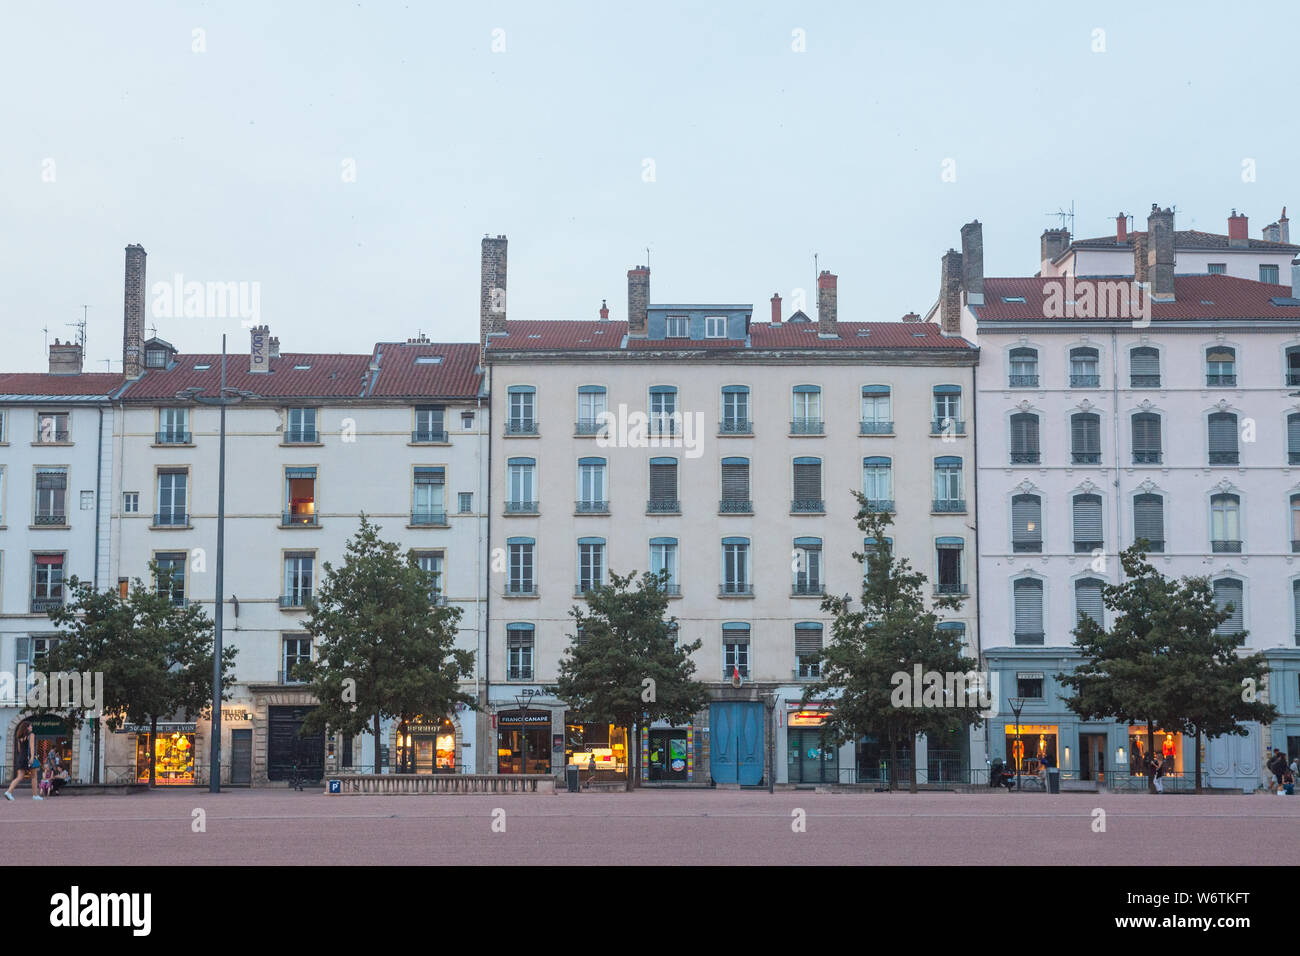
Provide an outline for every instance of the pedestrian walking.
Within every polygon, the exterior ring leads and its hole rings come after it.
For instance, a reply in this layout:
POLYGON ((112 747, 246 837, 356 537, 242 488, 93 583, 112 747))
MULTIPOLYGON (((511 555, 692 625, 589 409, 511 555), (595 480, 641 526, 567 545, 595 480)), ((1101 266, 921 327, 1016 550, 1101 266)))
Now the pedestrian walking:
POLYGON ((1265 765, 1272 775, 1268 788, 1270 793, 1276 793, 1282 785, 1283 772, 1288 768, 1285 756, 1279 748, 1274 748, 1274 753, 1265 765))
POLYGON ((1163 758, 1157 754, 1152 760, 1151 765, 1155 789, 1158 794, 1163 794, 1163 778, 1166 773, 1163 758))
POLYGON ((14 800, 13 791, 23 779, 31 779, 32 795, 33 800, 43 800, 39 793, 40 761, 35 751, 35 740, 30 721, 24 720, 16 727, 14 757, 15 775, 5 793, 5 798, 10 801, 14 800))

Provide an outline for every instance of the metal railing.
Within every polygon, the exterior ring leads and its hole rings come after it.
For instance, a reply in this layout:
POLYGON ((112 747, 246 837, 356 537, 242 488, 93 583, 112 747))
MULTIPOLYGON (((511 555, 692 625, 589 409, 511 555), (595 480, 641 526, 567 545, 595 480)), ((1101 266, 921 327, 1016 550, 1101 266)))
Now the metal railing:
POLYGON ((882 435, 893 434, 894 430, 894 421, 878 421, 860 420, 860 435, 882 435))
POLYGON ((34 516, 34 524, 39 527, 42 526, 63 526, 67 524, 67 517, 66 513, 50 514, 38 514, 34 516))
POLYGON ((292 430, 285 432, 284 441, 285 444, 313 444, 319 442, 319 433, 314 429, 306 429, 292 430))
POLYGON ((505 596, 538 596, 538 585, 534 582, 530 583, 518 582, 511 582, 506 585, 505 596))
POLYGON ((608 427, 607 424, 601 422, 595 419, 579 419, 575 424, 575 436, 594 436, 599 434, 608 427))
POLYGON ((189 517, 188 513, 169 512, 167 513, 156 513, 153 517, 153 525, 156 527, 182 527, 189 524, 189 517))
POLYGON ((1131 376, 1130 388, 1156 388, 1160 387, 1160 375, 1145 375, 1135 374, 1131 376))
POLYGON ((1133 460, 1135 464, 1159 464, 1163 455, 1160 451, 1133 451, 1133 460))
POLYGON ((31 613, 46 613, 50 610, 62 606, 64 600, 60 597, 32 597, 30 603, 31 613))
POLYGON ((1241 553, 1242 547, 1242 541, 1238 540, 1233 540, 1220 539, 1216 540, 1212 540, 1212 553, 1241 553))
POLYGON ((818 419, 800 419, 793 419, 790 424, 790 433, 796 435, 820 435, 824 433, 824 424, 822 420, 818 419))
POLYGON ((809 596, 824 595, 826 591, 825 585, 818 582, 795 582, 792 586, 792 596, 809 596))
POLYGON ((575 502, 575 509, 578 514, 608 514, 610 509, 608 501, 579 500, 575 502))
POLYGON ((941 582, 934 585, 934 593, 938 595, 965 595, 967 592, 966 585, 960 582, 950 583, 945 583, 941 582))
POLYGON ((675 513, 680 513, 680 501, 675 499, 659 499, 653 498, 647 500, 647 513, 656 513, 660 514, 675 513))
POLYGON ((448 434, 446 430, 425 429, 413 431, 411 437, 411 443, 448 443, 448 434))
POLYGON ((36 444, 46 444, 67 443, 69 440, 69 432, 66 428, 47 432, 43 430, 38 431, 36 444))
POLYGON ((724 420, 719 423, 719 433, 725 435, 745 435, 752 434, 752 422, 748 420, 736 419, 728 420, 724 420))
POLYGON ((950 513, 961 513, 966 511, 966 503, 964 499, 932 499, 933 512, 950 513))
POLYGON ((1220 452, 1211 451, 1209 454, 1209 464, 1214 465, 1232 464, 1234 465, 1239 463, 1239 455, 1237 451, 1218 451, 1220 452))
POLYGON ((882 512, 895 512, 895 503, 894 499, 875 499, 867 498, 867 508, 869 511, 882 512))
POLYGON ((1095 550, 1103 548, 1104 542, 1100 540, 1075 540, 1073 543, 1075 553, 1083 554, 1084 553, 1090 553, 1095 550))
POLYGON ((286 609, 307 609, 313 606, 314 600, 312 593, 309 591, 299 591, 301 592, 285 595, 281 595, 279 599, 279 607, 286 609))
POLYGON ((1233 374, 1207 374, 1206 379, 1207 386, 1235 386, 1237 382, 1237 378, 1234 372, 1233 374))
POLYGON ((443 512, 412 512, 410 518, 410 524, 414 526, 447 526, 447 515, 444 510, 443 512))
POLYGON ((1012 374, 1009 378, 1009 387, 1037 387, 1039 383, 1039 376, 1036 374, 1012 374))
POLYGON ((753 514, 752 500, 732 499, 724 499, 719 500, 719 512, 726 514, 753 514))
POLYGON ((734 596, 754 596, 753 584, 733 582, 725 582, 719 586, 719 595, 723 597, 734 596))
POLYGON ((660 584, 658 586, 660 591, 670 597, 679 597, 681 593, 680 585, 676 584, 660 584))
POLYGON ((1100 386, 1100 379, 1099 375, 1093 374, 1071 374, 1070 379, 1070 386, 1074 388, 1095 388, 1100 386))
POLYGON ((163 431, 155 433, 155 444, 188 444, 192 443, 192 433, 187 431, 163 431))
POLYGON ((791 504, 791 513, 824 513, 825 509, 823 499, 792 499, 791 504))
POLYGON ((283 512, 282 517, 281 526, 300 526, 315 527, 319 525, 318 515, 314 512, 307 513, 303 512, 283 512))
POLYGON ((504 433, 506 437, 525 435, 538 435, 539 431, 537 421, 529 419, 520 419, 516 420, 510 420, 505 423, 504 433))
POLYGON ((1013 553, 1041 553, 1042 549, 1042 541, 1041 540, 1023 541, 1013 541, 1013 553))
POLYGON ((1010 456, 1010 462, 1013 464, 1040 464, 1040 452, 1035 451, 1033 452, 1012 452, 1010 456))
POLYGON ((1044 644, 1045 633, 1041 631, 1032 632, 1024 631, 1016 631, 1013 636, 1014 643, 1018 645, 1023 644, 1044 644))
POLYGON ((538 513, 539 507, 539 501, 517 501, 507 500, 505 503, 505 514, 534 514, 538 513))
POLYGON ((1071 453, 1072 462, 1075 464, 1099 464, 1101 459, 1100 452, 1082 452, 1076 451, 1071 453))
POLYGON ((931 435, 952 434, 965 435, 965 424, 964 420, 957 420, 950 418, 932 419, 931 426, 931 435))

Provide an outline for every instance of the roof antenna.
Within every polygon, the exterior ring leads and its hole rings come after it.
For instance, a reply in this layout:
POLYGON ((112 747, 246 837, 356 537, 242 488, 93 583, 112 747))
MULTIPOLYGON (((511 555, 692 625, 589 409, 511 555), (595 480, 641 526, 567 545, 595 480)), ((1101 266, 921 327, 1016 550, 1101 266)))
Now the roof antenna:
POLYGON ((646 253, 646 267, 649 271, 650 263, 650 247, 646 247, 645 251, 646 253))
POLYGON ((1060 221, 1060 228, 1068 230, 1072 239, 1074 235, 1075 214, 1074 201, 1072 200, 1068 211, 1060 207, 1057 212, 1045 214, 1050 217, 1053 216, 1059 217, 1060 221))

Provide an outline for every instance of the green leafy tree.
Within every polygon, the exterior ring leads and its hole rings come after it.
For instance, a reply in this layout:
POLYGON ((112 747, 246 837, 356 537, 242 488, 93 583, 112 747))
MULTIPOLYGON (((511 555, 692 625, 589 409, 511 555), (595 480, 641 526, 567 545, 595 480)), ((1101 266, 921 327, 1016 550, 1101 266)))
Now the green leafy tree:
POLYGON ((585 721, 610 723, 627 729, 636 767, 629 769, 626 787, 630 790, 639 777, 640 748, 635 744, 638 729, 658 719, 675 724, 688 723, 710 700, 706 685, 692 678, 696 668, 691 656, 703 642, 678 643, 676 618, 667 616, 667 571, 653 573, 609 574, 610 582, 584 593, 586 607, 576 606, 570 610, 577 630, 559 665, 559 680, 546 691, 558 695, 585 721))
POLYGON ((379 538, 379 529, 362 513, 358 532, 348 541, 343 565, 323 564, 324 577, 304 626, 317 646, 317 659, 299 663, 294 676, 307 681, 319 704, 304 720, 302 734, 331 731, 348 735, 372 733, 375 741, 375 773, 381 773, 380 725, 385 717, 408 722, 422 715, 445 715, 457 702, 473 706, 474 699, 460 690, 460 681, 473 675, 474 653, 454 647, 461 610, 435 601, 435 575, 420 568, 414 551, 403 552, 399 545, 379 538))
MULTIPOLYGON (((959 611, 964 601, 957 595, 927 595, 927 577, 884 546, 876 546, 865 553, 853 552, 854 559, 865 568, 859 604, 855 607, 851 595, 825 597, 821 609, 834 615, 829 643, 824 647, 820 661, 820 679, 805 690, 803 702, 833 695, 836 704, 822 729, 827 740, 838 746, 869 734, 890 742, 890 789, 895 787, 899 741, 912 745, 919 734, 941 734, 980 723, 977 661, 966 656, 960 632, 940 628, 940 611, 959 611), (957 689, 945 680, 937 689, 930 681, 921 687, 914 686, 917 665, 923 674, 963 675, 963 685, 977 692, 949 694, 944 691, 957 689)), ((854 491, 859 507, 856 526, 868 537, 883 543, 893 519, 888 513, 871 510, 863 494, 854 491)), ((917 790, 917 768, 913 759, 909 777, 909 791, 917 790)))

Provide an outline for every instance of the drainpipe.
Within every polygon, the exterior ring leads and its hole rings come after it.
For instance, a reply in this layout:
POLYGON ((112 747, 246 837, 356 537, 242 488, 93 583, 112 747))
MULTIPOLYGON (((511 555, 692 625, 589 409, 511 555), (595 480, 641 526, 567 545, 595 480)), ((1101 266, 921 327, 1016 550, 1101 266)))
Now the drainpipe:
POLYGON ((102 470, 103 448, 103 409, 102 404, 98 410, 99 416, 98 433, 95 507, 95 548, 93 582, 94 591, 98 592, 100 551, 100 534, 102 506, 102 470))
MULTIPOLYGON (((483 495, 482 505, 484 517, 482 523, 485 546, 480 552, 480 556, 485 552, 487 557, 486 568, 479 571, 479 584, 484 587, 482 608, 483 676, 480 718, 484 722, 490 721, 490 606, 491 584, 491 500, 490 489, 492 469, 491 421, 484 431, 482 423, 482 397, 476 398, 478 410, 478 421, 481 435, 477 451, 477 457, 480 464, 480 476, 483 477, 482 464, 482 445, 485 440, 487 444, 487 473, 481 484, 483 495)), ((479 735, 479 750, 483 755, 482 773, 496 773, 495 761, 489 764, 487 754, 496 749, 485 745, 495 741, 490 722, 485 724, 483 733, 479 735)), ((484 362, 484 378, 488 385, 488 394, 491 395, 491 367, 484 362)))
MULTIPOLYGON (((981 617, 979 604, 980 570, 979 560, 983 552, 980 547, 980 519, 978 509, 981 500, 978 491, 979 460, 978 453, 978 365, 979 357, 977 348, 976 364, 972 368, 971 411, 971 428, 973 463, 973 487, 972 491, 975 504, 975 528, 974 532, 975 572, 974 590, 976 605, 975 628, 975 647, 977 654, 977 661, 982 665, 986 665, 982 650, 982 638, 981 617)), ((983 720, 986 766, 990 759, 990 719, 983 720)), ((993 705, 996 709, 999 702, 993 701, 993 705)))
MULTIPOLYGON (((1113 327, 1111 331, 1112 371, 1112 410, 1115 477, 1113 484, 1114 491, 1116 519, 1115 526, 1115 540, 1116 555, 1122 548, 1123 535, 1121 531, 1122 509, 1120 482, 1121 478, 1121 454, 1119 434, 1118 381, 1118 356, 1117 333, 1113 327)), ((1116 574, 1120 572, 1117 559, 1116 574)))

